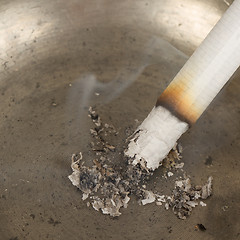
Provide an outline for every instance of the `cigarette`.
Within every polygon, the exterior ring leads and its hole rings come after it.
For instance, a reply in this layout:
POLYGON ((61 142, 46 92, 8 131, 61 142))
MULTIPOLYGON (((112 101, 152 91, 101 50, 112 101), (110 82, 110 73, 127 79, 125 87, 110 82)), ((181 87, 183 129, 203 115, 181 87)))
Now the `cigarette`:
POLYGON ((190 126, 195 123, 240 65, 240 0, 235 0, 206 38, 197 49, 161 95, 157 100, 156 104, 150 113, 135 132, 131 138, 125 153, 131 164, 135 165, 139 164, 147 170, 155 170, 173 147, 182 134, 187 131, 190 126))

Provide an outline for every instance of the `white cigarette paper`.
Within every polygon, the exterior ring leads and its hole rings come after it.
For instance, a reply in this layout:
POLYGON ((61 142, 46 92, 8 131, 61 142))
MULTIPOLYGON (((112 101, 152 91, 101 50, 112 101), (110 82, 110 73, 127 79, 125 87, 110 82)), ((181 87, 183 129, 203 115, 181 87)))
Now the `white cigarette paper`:
POLYGON ((240 65, 240 0, 235 0, 220 20, 190 58, 163 93, 160 96, 155 107, 139 127, 131 140, 125 153, 131 160, 132 164, 140 163, 144 167, 151 170, 156 169, 172 148, 180 137, 188 128, 188 123, 193 124, 197 120, 240 65))
POLYGON ((160 159, 164 159, 175 144, 177 139, 188 129, 188 124, 179 120, 178 118, 173 115, 170 111, 163 107, 159 106, 160 107, 154 107, 148 116, 143 122, 135 133, 130 141, 127 151, 124 153, 132 159, 133 159, 132 164, 135 165, 140 163, 143 168, 154 170, 159 166, 160 159))

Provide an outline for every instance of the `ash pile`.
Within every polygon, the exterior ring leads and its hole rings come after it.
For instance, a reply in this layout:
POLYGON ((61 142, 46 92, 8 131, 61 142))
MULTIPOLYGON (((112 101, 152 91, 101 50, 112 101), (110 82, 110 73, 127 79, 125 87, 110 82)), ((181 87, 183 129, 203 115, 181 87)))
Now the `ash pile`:
POLYGON ((91 150, 94 154, 93 163, 91 167, 85 165, 83 157, 81 152, 72 156, 72 161, 71 166, 73 173, 68 177, 74 186, 81 190, 82 194, 82 200, 87 201, 87 205, 92 207, 96 210, 114 217, 121 216, 120 208, 127 208, 131 196, 135 196, 141 205, 145 205, 154 202, 159 206, 163 205, 167 210, 171 209, 178 218, 183 219, 190 215, 194 207, 198 205, 203 206, 207 206, 202 200, 207 199, 212 193, 212 177, 209 177, 206 184, 202 186, 193 186, 190 179, 183 170, 184 163, 181 160, 181 146, 176 144, 169 154, 162 162, 162 167, 169 170, 164 177, 167 178, 173 175, 172 170, 177 171, 181 171, 184 173, 182 177, 174 180, 174 188, 171 195, 162 195, 147 189, 146 185, 149 179, 154 174, 138 165, 134 166, 129 163, 123 152, 113 145, 108 142, 109 137, 118 137, 118 132, 114 126, 103 122, 97 112, 90 106, 88 115, 92 122, 94 127, 89 130, 92 138, 91 146, 91 150), (119 155, 122 160, 125 164, 123 167, 117 166, 112 163, 111 158, 112 154, 119 155))

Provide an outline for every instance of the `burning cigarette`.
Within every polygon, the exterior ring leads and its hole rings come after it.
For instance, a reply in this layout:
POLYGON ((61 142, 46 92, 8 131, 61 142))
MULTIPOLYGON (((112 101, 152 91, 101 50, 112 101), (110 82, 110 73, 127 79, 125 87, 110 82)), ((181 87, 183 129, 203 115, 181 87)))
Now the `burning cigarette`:
POLYGON ((220 20, 193 54, 163 93, 159 97, 155 106, 133 135, 129 143, 128 148, 124 153, 130 158, 130 162, 134 165, 139 164, 147 170, 155 170, 173 147, 182 134, 198 119, 239 66, 240 64, 240 0, 235 0, 220 20))

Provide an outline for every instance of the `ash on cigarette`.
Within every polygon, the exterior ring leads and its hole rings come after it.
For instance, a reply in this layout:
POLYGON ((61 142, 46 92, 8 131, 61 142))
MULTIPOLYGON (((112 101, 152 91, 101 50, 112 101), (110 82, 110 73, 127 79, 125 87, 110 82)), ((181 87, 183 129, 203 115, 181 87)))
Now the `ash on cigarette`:
MULTIPOLYGON (((212 194, 212 177, 210 177, 205 185, 201 186, 194 186, 191 182, 190 177, 185 174, 178 179, 174 179, 174 188, 171 195, 162 195, 147 189, 146 185, 153 172, 149 171, 138 164, 135 166, 131 165, 121 149, 119 149, 108 140, 118 136, 118 132, 115 127, 102 121, 98 113, 90 106, 88 115, 94 125, 90 130, 92 141, 90 145, 94 156, 91 167, 85 165, 82 153, 77 154, 73 154, 71 167, 73 172, 69 177, 72 184, 82 191, 82 200, 87 200, 87 206, 91 205, 96 210, 114 217, 121 215, 120 208, 127 208, 131 196, 135 196, 141 205, 144 205, 155 202, 157 206, 164 205, 167 210, 171 209, 178 218, 183 219, 190 215, 194 207, 198 205, 203 206, 207 205, 201 201, 207 198, 212 194), (113 155, 120 155, 121 160, 124 164, 123 166, 114 164, 111 160, 113 155)), ((182 149, 180 145, 176 144, 169 154, 162 162, 162 166, 166 171, 165 178, 172 177, 176 171, 183 171, 184 162, 180 162, 182 149)))

